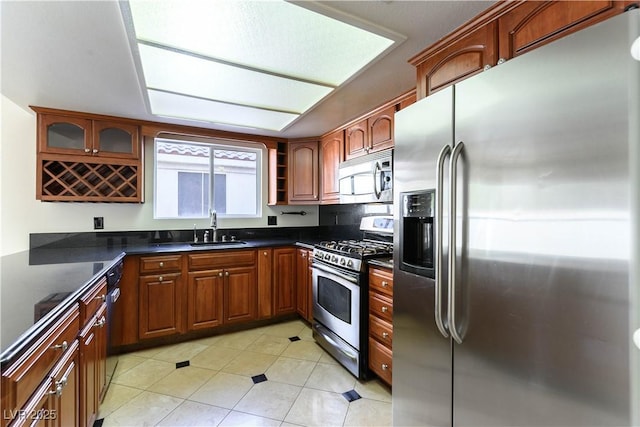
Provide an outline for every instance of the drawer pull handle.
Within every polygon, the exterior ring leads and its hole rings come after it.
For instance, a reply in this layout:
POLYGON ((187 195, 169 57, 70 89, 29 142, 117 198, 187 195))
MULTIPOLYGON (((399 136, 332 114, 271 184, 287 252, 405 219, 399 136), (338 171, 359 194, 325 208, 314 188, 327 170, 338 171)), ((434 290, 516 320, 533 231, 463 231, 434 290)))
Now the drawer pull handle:
POLYGON ((163 280, 163 276, 159 276, 159 281, 162 282, 163 280))
POLYGON ((160 262, 159 265, 159 267, 162 267, 160 268, 164 267, 164 262, 160 262))
POLYGON ((61 344, 54 345, 50 347, 50 348, 55 350, 60 349, 63 351, 66 351, 68 347, 68 345, 67 341, 63 341, 63 343, 61 344))
POLYGON ((382 306, 381 309, 382 312, 384 313, 388 312, 388 307, 386 306, 382 306))
POLYGON ((107 301, 106 300, 106 295, 104 294, 97 296, 93 299, 100 300, 103 302, 107 301))
POLYGON ((381 369, 384 371, 388 370, 389 367, 388 364, 383 363, 382 365, 381 363, 381 369))
POLYGON ((99 327, 101 328, 105 326, 106 320, 104 316, 102 316, 101 319, 100 319, 95 323, 94 327, 99 327))
POLYGON ((388 283, 387 281, 382 281, 381 285, 382 285, 383 288, 387 288, 389 284, 388 283))
POLYGON ((386 339, 390 336, 389 335, 387 332, 383 332, 382 335, 383 338, 386 339))

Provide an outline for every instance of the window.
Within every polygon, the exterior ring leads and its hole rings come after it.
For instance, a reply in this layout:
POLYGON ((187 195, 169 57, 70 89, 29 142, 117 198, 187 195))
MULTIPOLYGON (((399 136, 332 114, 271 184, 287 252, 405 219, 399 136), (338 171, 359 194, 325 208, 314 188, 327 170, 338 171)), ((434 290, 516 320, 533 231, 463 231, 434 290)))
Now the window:
POLYGON ((261 213, 261 185, 260 180, 261 150, 241 146, 218 144, 206 144, 159 138, 155 142, 155 183, 154 214, 155 218, 207 218, 211 209, 215 209, 219 216, 234 217, 259 217, 261 213))

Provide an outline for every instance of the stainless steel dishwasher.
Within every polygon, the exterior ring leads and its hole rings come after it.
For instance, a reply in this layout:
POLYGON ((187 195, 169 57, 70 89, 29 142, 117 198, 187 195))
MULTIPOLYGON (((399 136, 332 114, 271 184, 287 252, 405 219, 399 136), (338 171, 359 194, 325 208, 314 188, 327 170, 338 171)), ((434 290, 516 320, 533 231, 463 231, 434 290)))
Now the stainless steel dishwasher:
POLYGON ((107 306, 107 333, 108 337, 107 346, 106 375, 106 386, 103 395, 100 397, 101 401, 104 397, 112 379, 118 363, 118 354, 112 354, 111 345, 111 335, 113 315, 113 311, 120 295, 120 290, 119 283, 122 275, 123 267, 123 261, 121 260, 107 271, 107 296, 106 300, 107 306))

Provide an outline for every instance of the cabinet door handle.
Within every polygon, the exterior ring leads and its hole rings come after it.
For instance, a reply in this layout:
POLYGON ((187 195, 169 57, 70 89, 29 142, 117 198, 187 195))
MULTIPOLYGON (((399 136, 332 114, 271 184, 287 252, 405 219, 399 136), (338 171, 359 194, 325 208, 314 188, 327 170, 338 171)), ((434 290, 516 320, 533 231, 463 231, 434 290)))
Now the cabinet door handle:
POLYGON ((92 151, 88 148, 85 148, 84 151, 85 153, 89 153, 92 151))
POLYGON ((107 301, 106 300, 106 295, 104 294, 97 296, 93 299, 100 300, 103 302, 107 301))
POLYGON ((267 251, 264 251, 263 254, 265 256, 269 255, 268 254, 267 251))
POLYGON ((229 276, 229 272, 227 271, 225 271, 225 276, 228 277, 229 276))
POLYGON ((159 276, 159 281, 162 282, 163 280, 163 276, 159 276))
POLYGON ((66 351, 68 347, 68 345, 67 341, 63 341, 63 342, 64 343, 51 346, 50 349, 55 349, 53 350, 61 349, 62 351, 66 351))
POLYGON ((383 288, 387 288, 389 284, 388 283, 387 281, 382 281, 381 285, 382 285, 383 288))
POLYGON ((57 382, 55 384, 55 389, 51 391, 48 392, 49 395, 54 395, 58 397, 62 396, 63 386, 57 382))
POLYGON ((219 277, 222 277, 223 276, 223 272, 222 271, 218 273, 219 277))
POLYGON ((159 262, 159 267, 162 267, 160 268, 164 267, 164 262, 160 261, 162 262, 159 262))
POLYGON ((382 335, 383 338, 386 339, 390 336, 389 335, 387 332, 383 332, 382 335))
POLYGON ((388 364, 383 363, 382 365, 381 363, 381 369, 384 371, 388 370, 388 364))
POLYGON ((96 154, 100 151, 98 149, 94 149, 92 150, 93 154, 96 154))
POLYGON ((388 312, 388 307, 386 306, 382 306, 381 309, 382 312, 384 313, 388 312))

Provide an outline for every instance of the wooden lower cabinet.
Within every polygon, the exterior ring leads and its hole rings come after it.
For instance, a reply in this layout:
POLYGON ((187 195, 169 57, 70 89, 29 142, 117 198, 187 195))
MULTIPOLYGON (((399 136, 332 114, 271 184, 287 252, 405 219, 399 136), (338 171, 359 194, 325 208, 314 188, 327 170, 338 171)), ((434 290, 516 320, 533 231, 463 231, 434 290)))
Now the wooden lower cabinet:
POLYGON ((205 270, 205 271, 188 272, 187 293, 187 330, 194 330, 219 326, 223 323, 223 287, 224 283, 223 270, 205 270))
POLYGON ((393 315, 393 275, 390 269, 374 267, 370 267, 369 272, 369 368, 390 386, 392 382, 392 369, 393 315))
POLYGON ((312 301, 312 271, 311 267, 312 263, 312 257, 313 251, 306 249, 297 249, 296 270, 296 310, 300 316, 310 322, 313 320, 312 301))
POLYGON ((182 284, 182 273, 170 273, 166 274, 147 276, 141 276, 139 280, 139 339, 153 338, 182 333, 182 296, 184 292, 182 284))
POLYGON ((80 394, 82 398, 80 402, 80 426, 92 426, 97 417, 100 398, 106 390, 106 354, 107 344, 106 303, 103 302, 96 312, 87 322, 79 334, 79 360, 80 394))
POLYGON ((21 410, 10 410, 4 409, 3 417, 3 424, 8 423, 11 427, 24 426, 35 426, 58 427, 77 426, 81 425, 79 418, 81 400, 79 374, 79 343, 75 339, 69 346, 51 372, 48 377, 36 390, 21 410))
POLYGON ((257 292, 256 283, 256 269, 254 265, 249 267, 238 267, 226 268, 224 271, 224 323, 228 324, 248 321, 256 319, 257 292))
POLYGON ((274 315, 280 315, 287 314, 296 312, 296 288, 295 284, 296 264, 296 249, 292 247, 285 247, 283 248, 276 248, 273 250, 274 254, 274 286, 275 306, 274 315))
POLYGON ((273 283, 274 276, 273 259, 273 248, 264 248, 258 250, 257 261, 257 319, 267 319, 272 317, 274 312, 273 283))
MULTIPOLYGON (((80 328, 79 321, 79 308, 77 302, 57 318, 45 333, 35 342, 14 362, 7 366, 3 366, 1 378, 2 410, 3 414, 0 418, 0 425, 4 427, 11 421, 16 421, 24 411, 26 407, 35 405, 31 398, 35 390, 39 390, 41 385, 49 381, 51 371, 70 355, 70 351, 77 352, 78 344, 76 339, 80 328)), ((26 419, 21 423, 26 423, 26 419)))

